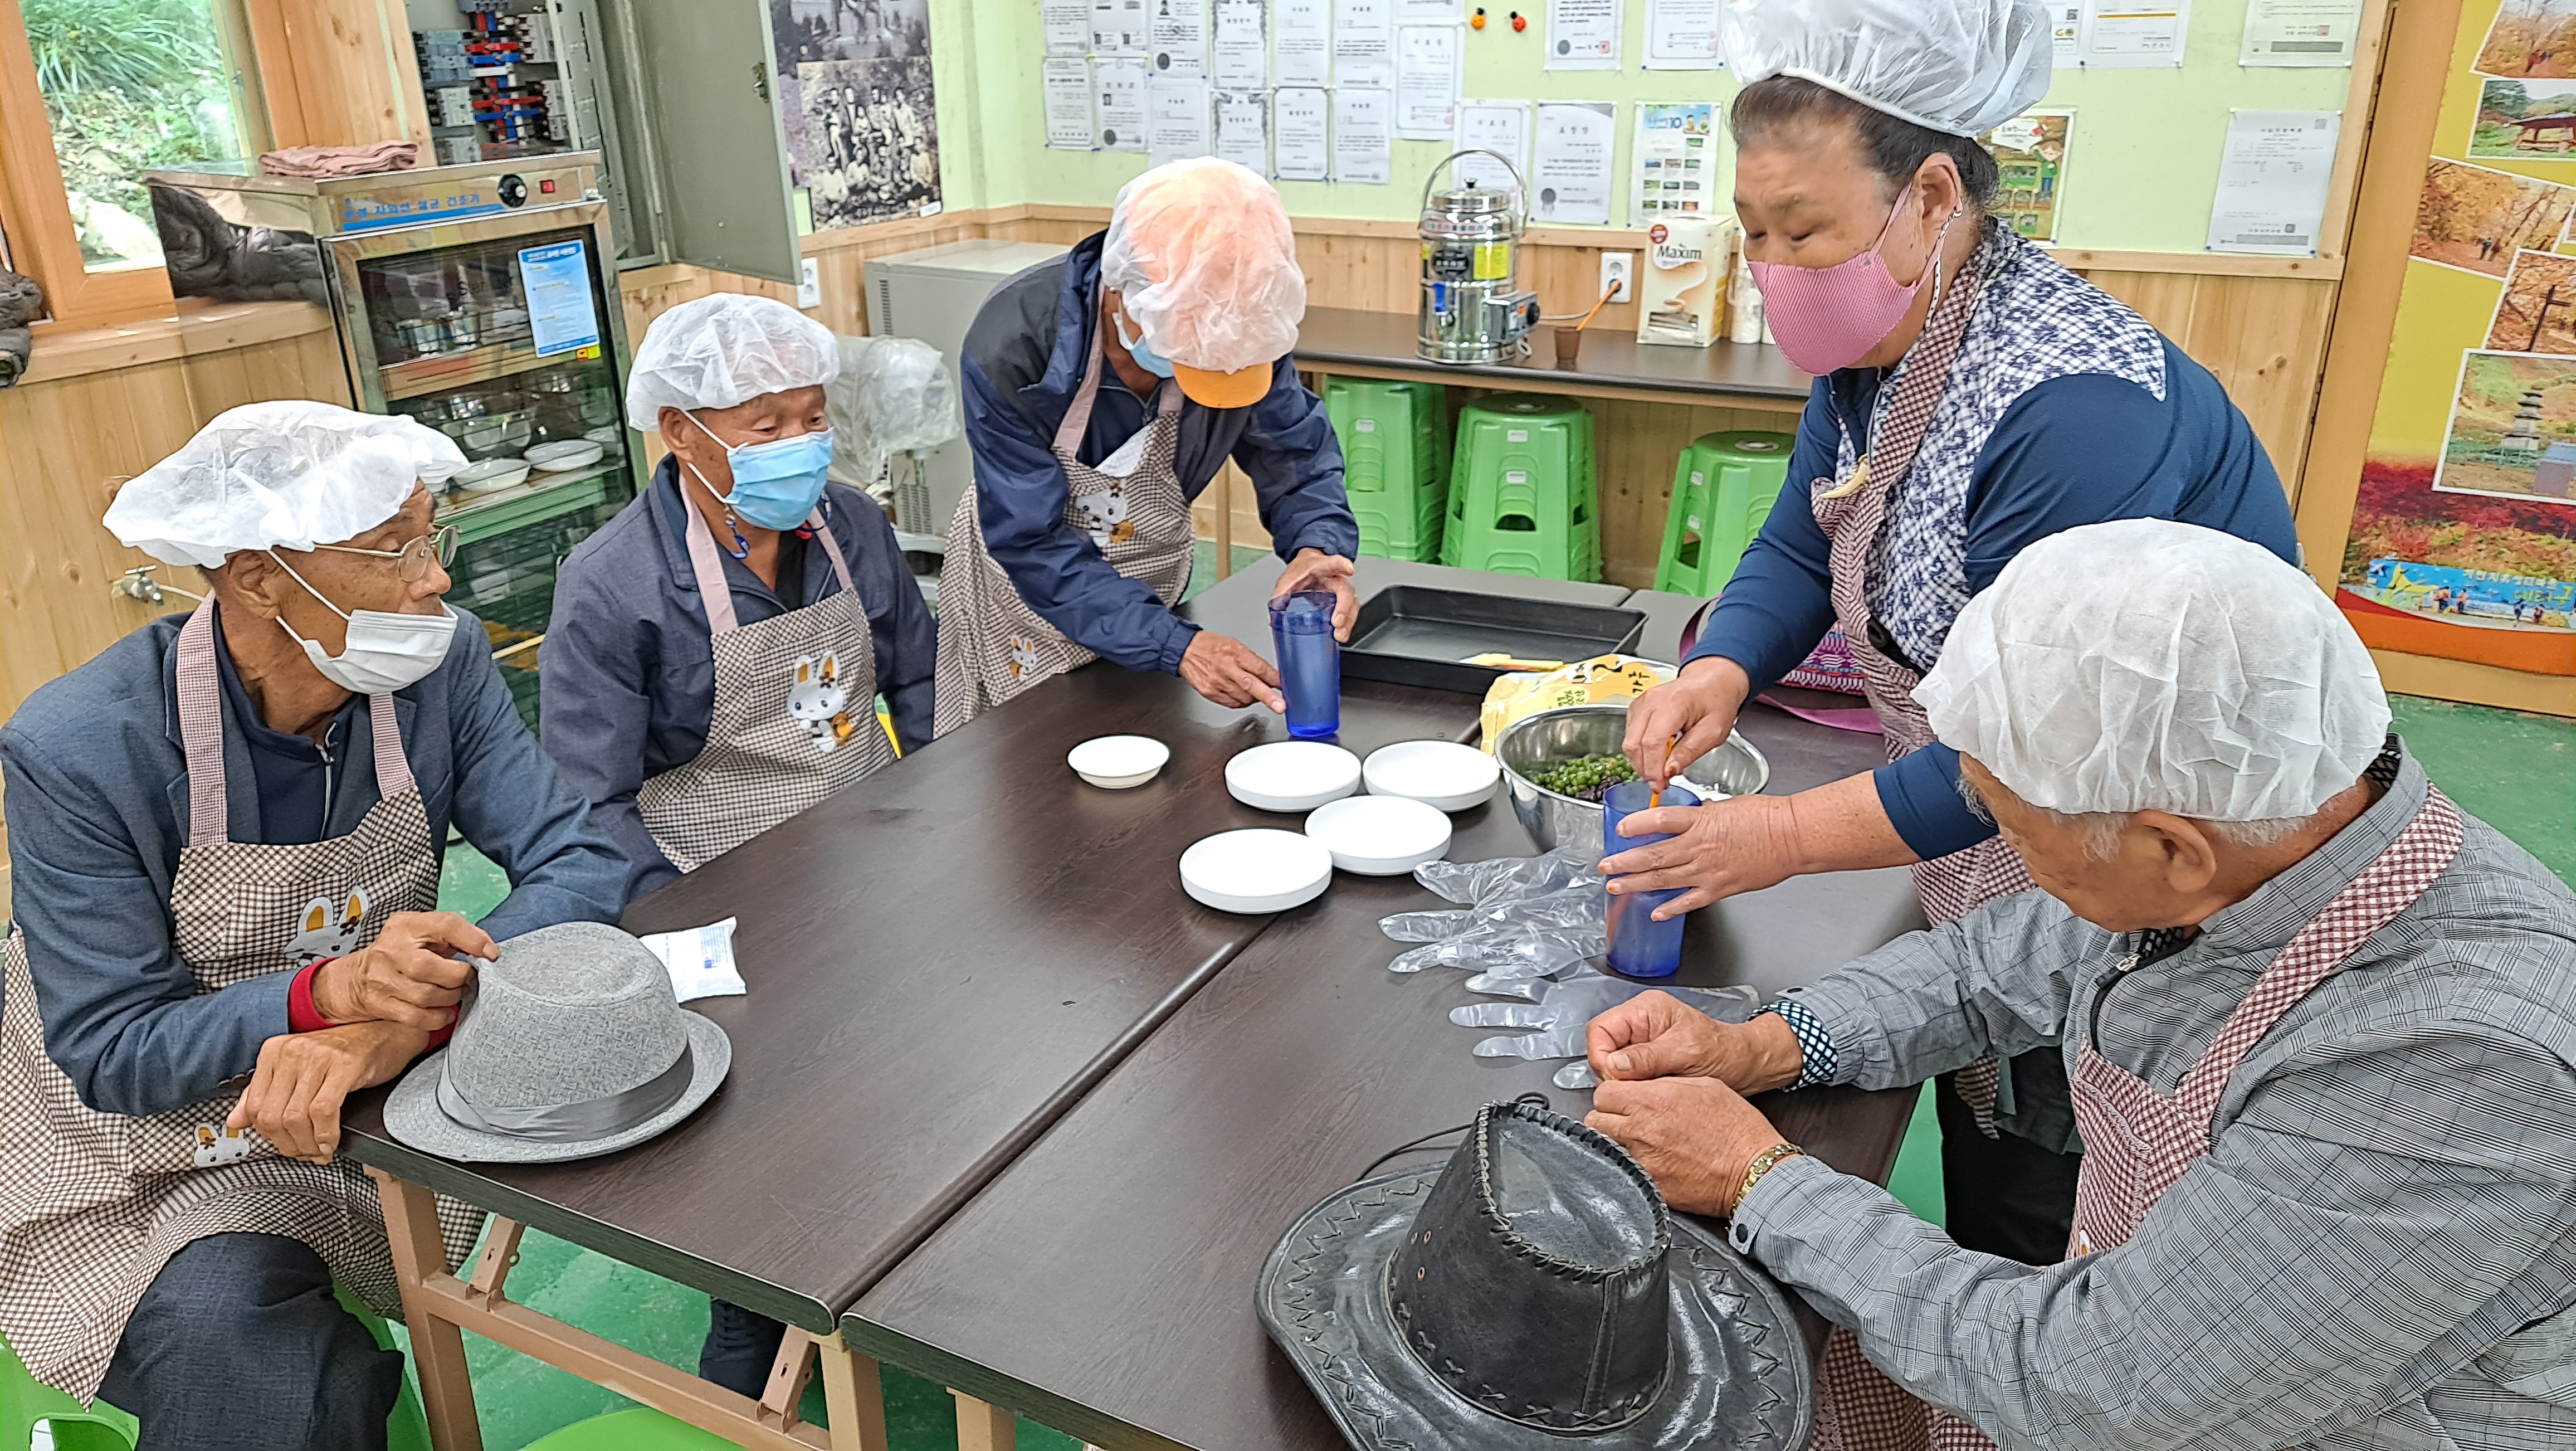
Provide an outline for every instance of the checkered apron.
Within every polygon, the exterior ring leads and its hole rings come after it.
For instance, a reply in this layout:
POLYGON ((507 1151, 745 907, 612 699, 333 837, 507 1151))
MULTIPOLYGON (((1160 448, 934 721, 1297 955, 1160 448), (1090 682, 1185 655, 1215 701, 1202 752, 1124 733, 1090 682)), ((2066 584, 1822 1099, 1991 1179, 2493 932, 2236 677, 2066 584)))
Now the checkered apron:
MULTIPOLYGON (((942 735, 1038 684, 1096 659, 1094 653, 1070 641, 1028 606, 986 548, 978 517, 976 487, 970 486, 953 515, 940 583, 935 734, 942 735)), ((1166 606, 1177 603, 1191 576, 1195 535, 1187 495, 1175 469, 1180 395, 1176 384, 1161 385, 1157 415, 1147 428, 1142 460, 1132 474, 1120 477, 1080 463, 1075 453, 1086 431, 1101 379, 1104 349, 1095 345, 1081 385, 1053 440, 1052 451, 1062 464, 1070 489, 1065 523, 1086 536, 1120 575, 1146 583, 1166 606)))
MULTIPOLYGON (((1959 271, 1976 285, 1952 285, 1933 305, 1924 328, 1879 404, 1869 450, 1844 479, 1817 478, 1810 483, 1813 512, 1829 544, 1830 593, 1836 620, 1886 738, 1891 762, 1924 747, 1935 739, 1924 711, 1911 694, 1922 678, 1878 649, 1872 639, 1868 583, 1884 567, 1881 555, 1894 496, 1911 468, 1938 407, 1996 251, 1983 242, 1959 271)), ((1830 1334, 1820 1369, 1820 1405, 1815 1447, 1826 1451, 1917 1451, 1951 1418, 1928 1410, 1865 1360, 1852 1333, 1838 1329, 1830 1334)), ((2033 885, 2019 858, 1999 836, 1964 850, 1913 866, 1916 888, 1926 916, 1935 924, 1947 922, 1986 902, 2033 885)), ((1990 1132, 1999 1065, 1991 1057, 1959 1073, 1958 1084, 1990 1132)))
POLYGON ((712 710, 700 755, 644 781, 636 794, 639 813, 668 861, 685 873, 797 814, 896 758, 874 711, 876 671, 871 627, 843 554, 818 509, 806 526, 828 555, 842 590, 822 601, 746 626, 740 624, 709 526, 692 501, 685 501, 687 550, 710 630, 714 675, 712 710))
MULTIPOLYGON (((24 938, 14 930, 6 941, 6 993, 0 993, 0 1161, 13 1167, 0 1177, 0 1329, 37 1380, 86 1401, 95 1395, 135 1305, 169 1258, 193 1240, 230 1231, 283 1234, 316 1249, 340 1282, 381 1314, 399 1317, 399 1301, 377 1196, 365 1174, 344 1159, 324 1167, 282 1157, 252 1133, 248 1155, 213 1167, 195 1168, 201 1125, 219 1132, 240 1097, 237 1091, 142 1118, 91 1111, 46 1053, 24 938)), ((380 799, 349 835, 303 845, 241 844, 230 840, 210 599, 188 619, 179 636, 179 710, 190 797, 190 831, 174 872, 170 905, 173 943, 205 994, 303 965, 293 943, 313 908, 365 899, 348 942, 370 942, 394 912, 434 910, 440 869, 421 799, 403 752, 391 696, 367 699, 380 799)), ((481 1211, 441 1199, 438 1213, 451 1265, 461 1261, 480 1229, 481 1211)))

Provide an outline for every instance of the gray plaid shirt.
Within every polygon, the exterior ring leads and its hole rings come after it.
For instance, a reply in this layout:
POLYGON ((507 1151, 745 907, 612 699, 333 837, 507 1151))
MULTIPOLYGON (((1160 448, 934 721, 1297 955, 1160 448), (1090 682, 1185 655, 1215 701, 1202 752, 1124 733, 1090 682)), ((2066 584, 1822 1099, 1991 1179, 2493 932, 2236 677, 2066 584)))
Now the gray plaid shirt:
MULTIPOLYGON (((1963 1250, 1874 1185, 1797 1157, 1765 1176, 1737 1213, 1736 1242, 1859 1340, 1866 1357, 1919 1397, 1962 1413, 2006 1448, 2576 1448, 2576 944, 2576 897, 2531 856, 2473 817, 2457 859, 2424 894, 2283 1018, 2237 1069, 2215 1112, 2213 1150, 2164 1195, 2131 1243, 2044 1269, 1963 1250)), ((2091 927, 2044 893, 2025 892, 1854 962, 1800 995, 1835 1039, 1838 1080, 1874 1088, 1912 1085, 1983 1056, 2063 1041, 2070 1066, 2088 1027, 2103 1055, 2170 1095, 2276 952, 2379 853, 2422 803, 2427 779, 2410 757, 2380 801, 2322 848, 2220 914, 2184 949, 2105 984, 2138 940, 2091 927)))

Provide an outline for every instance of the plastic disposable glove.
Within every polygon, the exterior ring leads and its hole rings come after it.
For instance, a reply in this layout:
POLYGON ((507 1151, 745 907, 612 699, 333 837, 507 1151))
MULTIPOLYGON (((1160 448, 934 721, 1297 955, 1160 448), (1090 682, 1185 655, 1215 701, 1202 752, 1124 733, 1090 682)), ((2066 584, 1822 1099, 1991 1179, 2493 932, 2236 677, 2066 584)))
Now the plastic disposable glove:
POLYGON ((1448 901, 1484 907, 1561 890, 1592 874, 1601 854, 1585 845, 1563 845, 1544 855, 1497 858, 1468 863, 1436 861, 1417 867, 1413 874, 1418 883, 1448 901))
POLYGON ((1606 880, 1596 876, 1545 894, 1478 907, 1394 914, 1381 920, 1381 929, 1395 941, 1438 942, 1476 930, 1513 927, 1598 928, 1607 921, 1606 880))
MULTIPOLYGON (((1747 987, 1712 989, 1662 985, 1606 975, 1584 968, 1548 984, 1535 1002, 1480 1003, 1453 1009, 1450 1021, 1465 1026, 1534 1029, 1522 1035, 1497 1035, 1483 1039, 1472 1049, 1476 1056, 1528 1059, 1585 1058, 1587 1024, 1602 1012, 1646 991, 1662 991, 1719 1021, 1738 1023, 1748 1020, 1760 1005, 1759 994, 1747 987)), ((1584 1088, 1595 1084, 1588 1062, 1575 1062, 1559 1072, 1554 1081, 1559 1088, 1584 1088)))
POLYGON ((1606 930, 1597 920, 1587 926, 1551 928, 1517 926, 1473 931, 1404 952, 1389 964, 1391 972, 1410 973, 1436 966, 1457 967, 1496 982, 1542 979, 1607 951, 1606 930))

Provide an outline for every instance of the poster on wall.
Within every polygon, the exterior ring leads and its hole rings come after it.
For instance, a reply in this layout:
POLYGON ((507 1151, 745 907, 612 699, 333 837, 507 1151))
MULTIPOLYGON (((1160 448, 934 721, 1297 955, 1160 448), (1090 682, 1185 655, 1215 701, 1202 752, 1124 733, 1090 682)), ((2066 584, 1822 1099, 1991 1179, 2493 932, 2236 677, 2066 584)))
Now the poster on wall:
POLYGON ((816 230, 937 213, 941 198, 928 0, 769 0, 780 110, 793 185, 802 190, 816 230))
POLYGON ((1536 105, 1530 182, 1533 192, 1531 220, 1546 224, 1605 225, 1610 221, 1611 198, 1615 188, 1614 148, 1616 143, 1615 104, 1611 102, 1542 101, 1536 105))
POLYGON ((2395 321, 2340 574, 2337 599, 2366 642, 2377 648, 2558 676, 2576 676, 2576 344, 2576 252, 2564 239, 2576 204, 2576 157, 2553 118, 2576 109, 2576 0, 2468 0, 2418 201, 2395 321))
POLYGON ((2339 111, 2263 111, 2232 109, 2205 246, 2211 251, 2306 257, 2315 254, 2329 197, 2340 129, 2339 111))
POLYGON ((1633 182, 1629 221, 1633 227, 1678 217, 1716 216, 1716 107, 1708 102, 1673 104, 1641 103, 1636 106, 1635 141, 1632 151, 1633 182))
POLYGON ((2041 109, 2024 113, 1978 139, 1994 153, 1998 169, 1997 195, 1987 210, 1998 222, 2026 239, 2051 244, 2056 238, 2073 141, 2075 113, 2070 109, 2041 109))

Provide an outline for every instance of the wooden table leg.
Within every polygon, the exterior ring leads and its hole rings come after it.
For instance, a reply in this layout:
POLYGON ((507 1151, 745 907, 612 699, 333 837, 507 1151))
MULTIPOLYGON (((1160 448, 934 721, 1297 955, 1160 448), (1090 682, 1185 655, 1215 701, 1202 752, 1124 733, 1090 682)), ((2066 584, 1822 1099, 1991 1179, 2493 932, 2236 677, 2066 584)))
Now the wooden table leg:
POLYGON ((850 1353, 838 1334, 816 1337, 814 1345, 823 1382, 833 1451, 890 1451, 878 1365, 876 1361, 850 1353))
POLYGON ((955 1403, 959 1451, 1016 1451, 1016 1417, 1009 1411, 977 1400, 963 1393, 951 1390, 955 1403))
POLYGON ((410 1338, 411 1360, 435 1451, 483 1451, 460 1328, 439 1316, 423 1289, 429 1276, 447 1271, 433 1191, 372 1168, 366 1170, 377 1185, 410 1338))

